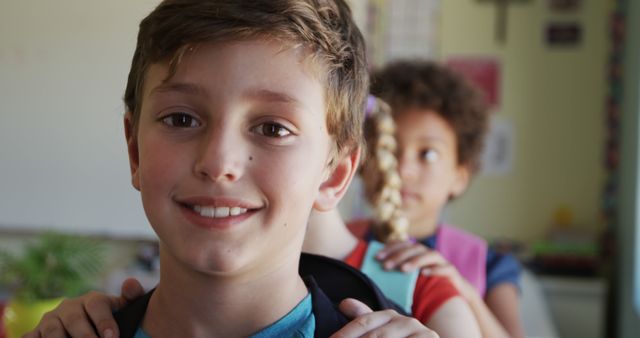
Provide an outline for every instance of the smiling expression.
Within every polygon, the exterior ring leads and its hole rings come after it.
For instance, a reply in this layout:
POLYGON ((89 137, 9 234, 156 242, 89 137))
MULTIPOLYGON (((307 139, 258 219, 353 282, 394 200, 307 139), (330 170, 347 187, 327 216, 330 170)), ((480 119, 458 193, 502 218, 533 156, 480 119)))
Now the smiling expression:
POLYGON ((140 117, 135 135, 132 130, 130 113, 126 118, 133 184, 140 192, 147 217, 161 240, 161 248, 183 264, 201 272, 220 275, 244 273, 257 269, 272 269, 279 261, 299 256, 308 217, 317 200, 323 181, 330 175, 328 165, 333 144, 326 127, 324 87, 308 69, 301 48, 285 48, 274 42, 248 40, 239 42, 202 44, 185 54, 174 76, 167 78, 169 66, 165 63, 151 65, 146 75, 140 117))

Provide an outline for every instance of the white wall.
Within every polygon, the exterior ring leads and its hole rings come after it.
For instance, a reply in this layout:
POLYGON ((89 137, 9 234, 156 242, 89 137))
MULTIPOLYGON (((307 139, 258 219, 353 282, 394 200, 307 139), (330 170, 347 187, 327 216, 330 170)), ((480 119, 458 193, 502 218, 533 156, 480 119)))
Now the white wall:
POLYGON ((513 172, 499 176, 479 176, 466 194, 452 205, 449 215, 453 222, 487 238, 509 238, 531 242, 542 238, 552 222, 555 209, 566 205, 573 211, 575 227, 588 231, 601 230, 600 211, 604 172, 603 166, 605 98, 607 87, 606 69, 608 48, 608 22, 610 6, 607 1, 581 1, 581 8, 574 13, 562 14, 550 10, 548 1, 511 2, 508 11, 507 41, 503 44, 496 41, 494 33, 496 9, 494 3, 471 0, 443 1, 442 15, 441 58, 464 55, 496 58, 502 64, 501 103, 495 115, 515 127, 513 172), (583 41, 578 47, 559 48, 549 47, 545 42, 543 33, 547 23, 553 21, 579 23, 583 30, 583 41))
POLYGON ((121 100, 134 47, 138 23, 155 5, 158 1, 94 0, 3 0, 0 17, 0 227, 21 230, 26 229, 57 228, 81 233, 104 234, 150 237, 152 233, 143 214, 138 195, 131 186, 122 126, 123 105, 121 100))

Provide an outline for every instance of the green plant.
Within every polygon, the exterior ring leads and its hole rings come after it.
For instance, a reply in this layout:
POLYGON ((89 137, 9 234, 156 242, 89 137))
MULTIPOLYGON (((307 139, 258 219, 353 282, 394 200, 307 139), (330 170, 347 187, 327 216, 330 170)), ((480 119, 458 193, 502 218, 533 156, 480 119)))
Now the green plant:
POLYGON ((15 299, 29 302, 37 300, 65 296, 74 296, 88 289, 92 280, 100 271, 104 262, 104 246, 97 242, 83 237, 64 235, 56 233, 46 233, 39 236, 34 243, 27 244, 19 255, 0 251, 0 283, 6 285, 12 290, 15 299))

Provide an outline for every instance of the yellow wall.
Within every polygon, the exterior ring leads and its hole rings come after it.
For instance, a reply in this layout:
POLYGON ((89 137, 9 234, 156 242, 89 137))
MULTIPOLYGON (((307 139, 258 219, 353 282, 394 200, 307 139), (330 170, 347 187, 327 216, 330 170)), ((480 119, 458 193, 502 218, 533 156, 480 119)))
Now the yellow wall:
POLYGON ((597 229, 599 224, 600 193, 603 185, 604 105, 607 87, 606 80, 607 34, 609 9, 606 1, 582 1, 582 8, 574 14, 556 14, 547 8, 548 1, 529 1, 523 4, 515 4, 510 7, 507 43, 501 46, 494 38, 495 6, 475 0, 442 0, 441 57, 468 55, 493 56, 502 61, 502 88, 501 105, 496 112, 497 116, 512 123, 515 129, 515 152, 512 172, 504 176, 478 176, 465 196, 454 203, 448 211, 448 219, 455 223, 487 238, 511 238, 529 241, 541 238, 550 223, 556 206, 566 205, 573 210, 575 224, 590 229, 597 229), (565 21, 577 20, 583 27, 583 44, 576 48, 551 48, 545 45, 543 34, 545 24, 554 19, 565 21))

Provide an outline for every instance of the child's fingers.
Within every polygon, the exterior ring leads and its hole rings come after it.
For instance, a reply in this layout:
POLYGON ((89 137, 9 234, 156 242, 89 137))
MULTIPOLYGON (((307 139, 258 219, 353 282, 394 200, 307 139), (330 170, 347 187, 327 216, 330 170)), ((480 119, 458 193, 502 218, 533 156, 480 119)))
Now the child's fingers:
POLYGON ((121 287, 121 296, 128 302, 132 301, 141 296, 145 293, 144 289, 138 280, 134 278, 127 278, 123 283, 121 287))
MULTIPOLYGON (((42 337, 47 338, 58 337, 59 332, 67 332, 70 337, 85 337, 89 338, 98 337, 98 335, 91 324, 90 320, 85 311, 83 303, 85 298, 79 297, 78 298, 68 299, 64 301, 55 309, 44 316, 39 326, 41 326, 40 332, 42 337)), ((105 305, 109 308, 109 302, 105 305)))
POLYGON ((390 269, 397 268, 401 266, 413 258, 422 255, 429 255, 429 251, 425 246, 418 244, 413 244, 415 245, 408 246, 389 255, 384 259, 382 264, 385 269, 390 269))
POLYGON ((365 314, 356 318, 346 325, 340 330, 330 337, 335 338, 370 337, 413 337, 438 338, 437 334, 426 327, 416 319, 411 317, 403 316, 392 310, 385 310, 365 314))
POLYGON ((31 338, 53 338, 70 336, 75 337, 88 337, 114 338, 119 336, 118 327, 112 315, 112 310, 117 310, 132 300, 144 294, 144 290, 138 281, 134 279, 127 279, 122 286, 122 297, 117 297, 95 292, 91 292, 83 296, 65 300, 52 311, 46 314, 34 330, 25 336, 31 338))
MULTIPOLYGON (((77 300, 72 300, 66 299, 61 302, 55 309, 44 314, 40 320, 35 328, 29 332, 23 335, 23 338, 38 338, 43 337, 52 338, 65 337, 67 336, 67 332, 64 327, 64 326, 60 320, 58 313, 60 307, 64 306, 70 302, 80 302, 77 300)), ((82 306, 80 305, 76 304, 76 306, 82 306)))
POLYGON ((419 269, 430 268, 441 265, 446 265, 450 263, 441 255, 435 251, 430 250, 422 252, 411 257, 401 264, 400 269, 402 271, 411 271, 415 269, 419 269))
MULTIPOLYGON (((48 314, 43 317, 38 325, 34 330, 23 336, 23 338, 27 337, 32 338, 66 338, 68 333, 61 322, 58 317, 53 315, 48 316, 48 314)), ((93 336, 87 336, 87 338, 91 338, 93 336)))
POLYGON ((356 317, 337 332, 332 335, 331 338, 343 338, 360 337, 373 330, 389 322, 391 316, 390 312, 396 313, 392 310, 385 310, 383 311, 371 312, 356 317))
POLYGON ((84 303, 84 310, 97 330, 101 338, 114 338, 119 336, 118 326, 113 317, 112 310, 117 310, 126 304, 128 301, 121 297, 110 296, 98 293, 90 293, 87 299, 84 303))
POLYGON ((387 323, 373 330, 366 332, 366 337, 405 337, 418 338, 416 337, 425 338, 438 338, 439 336, 436 332, 428 328, 418 320, 412 317, 405 316, 395 313, 387 323))
POLYGON ((355 299, 351 298, 347 298, 342 301, 339 305, 340 310, 347 318, 352 319, 365 314, 373 312, 367 305, 355 299))
POLYGON ((410 246, 414 245, 414 243, 410 241, 393 241, 395 242, 390 242, 385 245, 381 250, 377 252, 375 257, 380 260, 383 260, 388 256, 398 251, 410 246))

